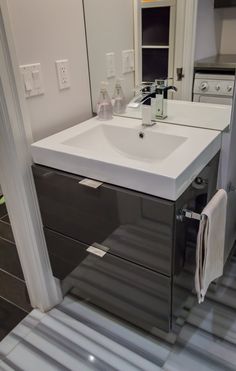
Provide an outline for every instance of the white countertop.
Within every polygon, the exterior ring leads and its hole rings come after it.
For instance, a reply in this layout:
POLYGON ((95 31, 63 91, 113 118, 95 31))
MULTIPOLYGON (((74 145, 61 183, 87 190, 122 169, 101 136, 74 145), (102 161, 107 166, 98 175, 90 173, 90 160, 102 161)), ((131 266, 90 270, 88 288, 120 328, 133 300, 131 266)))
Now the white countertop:
MULTIPOLYGON (((204 103, 200 103, 185 101, 171 100, 167 100, 167 111, 168 117, 163 120, 156 120, 158 121, 177 125, 194 127, 203 128, 214 130, 223 131, 230 125, 232 106, 214 104, 204 103)), ((142 114, 141 107, 137 108, 127 108, 126 113, 119 116, 138 119, 142 120, 142 114)))
POLYGON ((140 120, 118 117, 114 117, 112 121, 102 122, 94 118, 33 144, 32 153, 34 162, 43 165, 116 185, 172 200, 176 200, 187 188, 195 178, 221 148, 221 135, 219 131, 200 129, 190 127, 166 124, 161 122, 154 126, 143 130, 140 120), (139 135, 140 131, 144 132, 144 138, 140 139, 139 135))

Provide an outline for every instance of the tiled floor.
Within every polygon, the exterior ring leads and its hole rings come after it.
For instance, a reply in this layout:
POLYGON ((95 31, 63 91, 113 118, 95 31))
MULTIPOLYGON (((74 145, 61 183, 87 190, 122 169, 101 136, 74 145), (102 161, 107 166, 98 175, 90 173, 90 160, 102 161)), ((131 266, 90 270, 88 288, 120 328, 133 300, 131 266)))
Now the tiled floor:
POLYGON ((22 319, 26 317, 27 313, 14 305, 1 298, 0 299, 0 340, 1 340, 19 323, 22 319))
POLYGON ((188 303, 194 303, 189 309, 185 308, 186 320, 176 340, 173 344, 161 339, 154 339, 140 333, 96 310, 70 296, 66 297, 61 305, 45 314, 35 310, 28 316, 3 341, 0 345, 0 370, 21 370, 30 371, 45 370, 49 371, 54 370, 102 370, 120 370, 124 371, 135 370, 198 371, 225 371, 236 370, 236 257, 233 257, 225 272, 217 290, 209 291, 206 301, 201 305, 197 305, 192 295, 188 303))
POLYGON ((14 239, 5 205, 0 205, 0 340, 4 338, 31 310, 31 307, 29 303, 26 287, 16 247, 14 241, 14 239))

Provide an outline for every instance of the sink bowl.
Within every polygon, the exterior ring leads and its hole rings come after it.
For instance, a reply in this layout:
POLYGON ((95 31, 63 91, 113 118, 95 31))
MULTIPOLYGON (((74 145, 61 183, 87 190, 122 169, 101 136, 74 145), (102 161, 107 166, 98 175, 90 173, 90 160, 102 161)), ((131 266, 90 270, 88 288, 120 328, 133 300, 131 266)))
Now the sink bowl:
POLYGON ((221 148, 221 135, 220 131, 201 129, 158 122, 155 126, 143 129, 140 120, 125 118, 118 116, 107 122, 101 122, 97 118, 93 118, 83 123, 44 139, 32 145, 32 155, 35 163, 93 179, 127 188, 171 200, 176 200, 186 189, 221 148))
POLYGON ((143 162, 151 162, 160 161, 166 158, 178 148, 182 144, 188 139, 182 136, 167 134, 145 130, 134 128, 130 128, 119 126, 111 126, 102 124, 90 129, 83 133, 63 142, 62 144, 77 148, 88 150, 97 155, 103 153, 109 159, 110 156, 127 159, 128 158, 143 162))

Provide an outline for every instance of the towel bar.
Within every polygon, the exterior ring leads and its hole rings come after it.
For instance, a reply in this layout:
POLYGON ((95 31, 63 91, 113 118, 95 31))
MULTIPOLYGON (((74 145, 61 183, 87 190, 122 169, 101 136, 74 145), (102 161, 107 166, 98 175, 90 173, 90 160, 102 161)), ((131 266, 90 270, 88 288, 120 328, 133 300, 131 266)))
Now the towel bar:
POLYGON ((183 208, 177 216, 176 219, 179 221, 183 222, 184 220, 184 218, 197 220, 200 221, 202 220, 203 216, 203 215, 196 213, 190 210, 184 209, 183 208))
MULTIPOLYGON (((203 214, 199 214, 190 210, 186 209, 182 209, 178 211, 180 212, 179 213, 176 217, 177 221, 179 221, 183 222, 184 220, 184 218, 197 220, 200 221, 204 218, 204 216, 203 214)), ((227 188, 227 192, 228 194, 234 192, 236 192, 236 187, 233 186, 232 183, 229 183, 227 188)))

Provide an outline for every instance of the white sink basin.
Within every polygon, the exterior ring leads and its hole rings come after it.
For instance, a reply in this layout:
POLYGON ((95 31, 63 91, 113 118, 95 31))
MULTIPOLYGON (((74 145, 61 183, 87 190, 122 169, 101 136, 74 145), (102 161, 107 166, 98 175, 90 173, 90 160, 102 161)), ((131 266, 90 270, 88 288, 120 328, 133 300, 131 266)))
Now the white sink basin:
POLYGON ((138 132, 136 127, 131 128, 104 124, 100 124, 66 141, 62 142, 62 144, 81 149, 89 150, 98 156, 101 152, 109 158, 111 156, 114 158, 123 158, 124 162, 128 158, 143 162, 155 162, 163 160, 176 150, 176 149, 188 139, 185 137, 176 135, 166 134, 158 132, 146 130, 141 130, 138 132))
POLYGON ((221 148, 221 133, 216 131, 159 123, 152 127, 143 129, 140 120, 131 119, 119 117, 115 117, 111 122, 101 122, 94 118, 47 138, 32 145, 33 162, 104 182, 113 184, 172 200, 176 200, 187 188, 195 178, 221 148))

